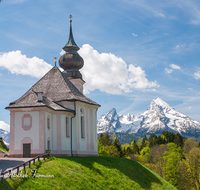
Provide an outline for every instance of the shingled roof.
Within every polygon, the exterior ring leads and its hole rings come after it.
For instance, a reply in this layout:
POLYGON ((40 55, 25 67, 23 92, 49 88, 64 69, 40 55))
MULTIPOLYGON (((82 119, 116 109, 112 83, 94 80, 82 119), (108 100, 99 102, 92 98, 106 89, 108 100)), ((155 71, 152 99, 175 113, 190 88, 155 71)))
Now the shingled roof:
POLYGON ((9 106, 5 108, 7 109, 11 108, 30 107, 42 107, 46 106, 54 110, 67 111, 74 111, 69 109, 68 109, 59 104, 59 102, 64 101, 79 101, 94 105, 100 106, 100 105, 83 95, 70 81, 67 77, 65 73, 63 73, 55 66, 47 73, 35 84, 21 97, 17 100, 13 102, 11 102, 9 106), (38 102, 38 93, 43 93, 43 97, 44 97, 42 102, 38 102))

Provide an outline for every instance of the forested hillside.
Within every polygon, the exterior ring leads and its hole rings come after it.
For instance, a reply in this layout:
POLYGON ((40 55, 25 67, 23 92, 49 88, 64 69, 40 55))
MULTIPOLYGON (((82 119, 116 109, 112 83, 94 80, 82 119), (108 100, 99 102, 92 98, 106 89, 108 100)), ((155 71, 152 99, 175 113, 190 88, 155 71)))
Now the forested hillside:
POLYGON ((175 134, 167 131, 163 131, 161 135, 158 136, 152 133, 147 139, 146 135, 137 142, 135 140, 128 144, 121 145, 117 137, 112 139, 109 134, 100 134, 98 142, 98 147, 99 155, 104 155, 118 157, 125 157, 134 160, 138 161, 146 166, 158 174, 180 190, 187 189, 200 189, 200 143, 195 141, 195 138, 187 138, 180 135, 179 133, 175 134))

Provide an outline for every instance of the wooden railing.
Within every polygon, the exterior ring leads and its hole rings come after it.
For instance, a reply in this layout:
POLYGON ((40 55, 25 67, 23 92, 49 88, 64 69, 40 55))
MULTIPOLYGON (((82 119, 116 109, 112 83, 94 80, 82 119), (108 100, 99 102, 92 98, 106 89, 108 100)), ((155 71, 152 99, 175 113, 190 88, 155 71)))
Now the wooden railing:
POLYGON ((12 171, 17 170, 17 171, 18 172, 14 173, 18 175, 21 170, 24 170, 25 172, 27 166, 28 167, 30 168, 31 164, 32 161, 34 165, 37 160, 39 161, 41 157, 42 158, 45 160, 45 158, 46 158, 50 157, 50 153, 45 153, 47 154, 39 155, 30 160, 26 162, 24 162, 24 163, 12 168, 12 169, 5 171, 2 173, 1 174, 1 180, 3 183, 3 180, 9 177, 11 178, 12 174, 12 171), (4 175, 9 174, 7 177, 4 175))

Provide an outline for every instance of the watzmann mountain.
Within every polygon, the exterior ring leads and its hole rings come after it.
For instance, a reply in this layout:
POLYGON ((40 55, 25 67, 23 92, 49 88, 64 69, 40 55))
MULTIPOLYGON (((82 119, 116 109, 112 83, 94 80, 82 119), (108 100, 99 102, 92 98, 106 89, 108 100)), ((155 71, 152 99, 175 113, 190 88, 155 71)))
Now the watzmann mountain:
POLYGON ((102 117, 98 120, 97 127, 97 133, 109 133, 113 132, 130 133, 149 134, 153 133, 158 134, 162 133, 162 131, 169 131, 177 133, 178 132, 183 135, 191 136, 195 136, 200 130, 200 122, 192 120, 191 118, 177 111, 172 107, 161 99, 156 97, 151 103, 145 112, 137 116, 131 115, 130 114, 126 115, 121 115, 117 114, 115 107, 105 114, 101 116, 102 117))

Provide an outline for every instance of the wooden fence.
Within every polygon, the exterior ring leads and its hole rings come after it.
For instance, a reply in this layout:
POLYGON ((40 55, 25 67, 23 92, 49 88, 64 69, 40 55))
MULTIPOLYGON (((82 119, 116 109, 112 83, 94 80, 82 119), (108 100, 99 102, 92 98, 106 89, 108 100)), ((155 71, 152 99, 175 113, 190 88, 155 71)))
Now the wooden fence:
POLYGON ((5 171, 2 173, 1 174, 1 180, 3 183, 3 180, 9 177, 11 178, 12 174, 12 171, 17 170, 17 171, 18 172, 14 173, 18 175, 20 171, 24 169, 25 172, 26 168, 26 167, 30 167, 31 166, 31 162, 33 162, 34 165, 37 160, 39 161, 41 157, 42 158, 45 160, 45 158, 50 157, 50 153, 45 153, 47 154, 39 155, 28 161, 24 163, 12 168, 12 169, 5 171), (10 174, 7 176, 6 178, 6 174, 10 174))

